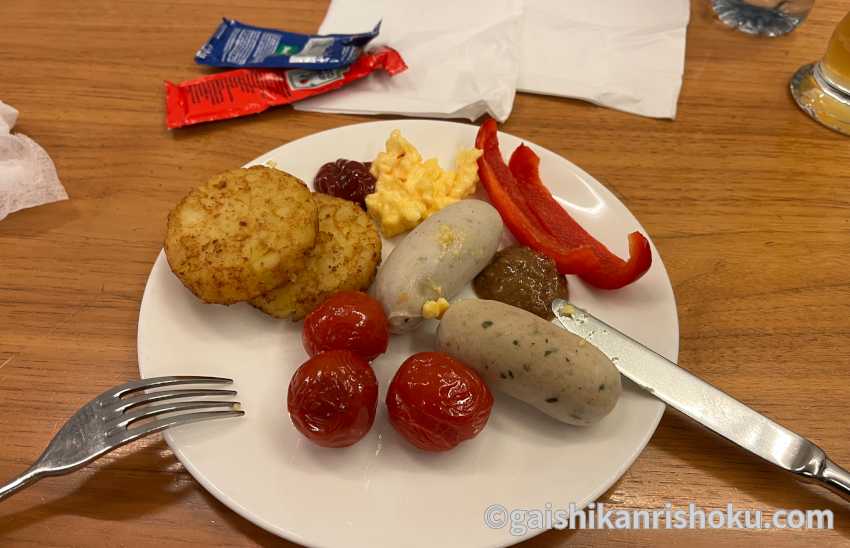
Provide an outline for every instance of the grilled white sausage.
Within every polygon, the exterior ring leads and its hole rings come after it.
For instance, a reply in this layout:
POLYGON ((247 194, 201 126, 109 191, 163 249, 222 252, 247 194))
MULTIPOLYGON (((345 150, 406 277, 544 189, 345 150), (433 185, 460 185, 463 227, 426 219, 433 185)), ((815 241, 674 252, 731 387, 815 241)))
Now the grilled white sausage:
POLYGON ((427 219, 407 235, 391 253, 378 272, 374 288, 374 296, 385 306, 392 333, 403 333, 416 328, 423 320, 422 307, 428 301, 435 301, 440 298, 451 299, 488 264, 497 250, 503 231, 503 224, 498 211, 489 204, 479 200, 466 199, 447 206, 427 219))

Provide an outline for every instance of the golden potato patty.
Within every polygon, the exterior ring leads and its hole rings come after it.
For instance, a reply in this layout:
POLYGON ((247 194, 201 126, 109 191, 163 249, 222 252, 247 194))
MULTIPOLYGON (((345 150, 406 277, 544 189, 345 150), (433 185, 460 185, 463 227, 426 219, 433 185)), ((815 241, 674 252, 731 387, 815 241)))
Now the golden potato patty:
POLYGON ((306 255, 315 245, 317 234, 317 206, 309 189, 298 179, 282 171, 262 166, 256 166, 246 169, 235 169, 213 177, 205 184, 191 191, 169 214, 165 247, 167 258, 173 272, 199 298, 210 303, 229 304, 254 298, 288 281, 304 268, 306 255))
POLYGON ((295 279, 251 301, 254 305, 272 316, 300 320, 330 295, 339 291, 366 289, 373 281, 381 256, 381 239, 373 222, 363 210, 352 202, 323 194, 317 193, 313 195, 318 206, 319 230, 316 246, 308 256, 306 268, 296 275, 295 279))

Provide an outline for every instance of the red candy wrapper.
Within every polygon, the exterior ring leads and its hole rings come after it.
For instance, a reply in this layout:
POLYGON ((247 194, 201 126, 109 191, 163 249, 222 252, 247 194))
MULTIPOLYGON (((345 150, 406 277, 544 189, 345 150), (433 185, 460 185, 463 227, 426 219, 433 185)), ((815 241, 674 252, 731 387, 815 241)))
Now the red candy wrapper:
POLYGON ((393 75, 404 71, 407 67, 397 51, 385 47, 362 54, 351 66, 327 70, 279 69, 241 69, 214 74, 176 84, 165 81, 166 93, 167 127, 171 129, 204 122, 234 118, 261 112, 273 106, 288 104, 337 89, 362 78, 379 69, 393 75))

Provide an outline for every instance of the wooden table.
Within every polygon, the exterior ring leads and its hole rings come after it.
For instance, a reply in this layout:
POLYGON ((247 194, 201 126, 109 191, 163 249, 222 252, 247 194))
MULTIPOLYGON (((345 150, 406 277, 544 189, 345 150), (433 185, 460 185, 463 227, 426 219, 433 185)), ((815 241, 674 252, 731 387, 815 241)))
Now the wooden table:
MULTIPOLYGON (((688 37, 685 79, 676 122, 641 118, 571 100, 520 94, 505 129, 561 153, 600 179, 622 198, 649 231, 665 260, 678 302, 681 326, 680 364, 822 445, 839 463, 850 464, 847 386, 850 357, 850 140, 813 123, 793 105, 786 84, 797 66, 820 57, 833 27, 848 8, 846 1, 819 0, 808 21, 796 32, 780 39, 756 39, 713 24, 705 3, 695 0, 688 37)), ((136 376, 136 321, 146 277, 162 243, 166 212, 188 189, 217 172, 237 166, 282 143, 364 118, 303 113, 283 107, 258 116, 171 132, 165 130, 162 79, 182 80, 202 73, 191 55, 223 16, 305 32, 318 28, 325 2, 266 0, 223 2, 110 1, 71 2, 32 0, 0 3, 0 99, 20 109, 19 129, 49 150, 71 200, 14 213, 0 223, 0 478, 12 477, 34 459, 61 423, 93 394, 136 376)), ((120 450, 75 475, 45 480, 0 505, 0 546, 75 546, 288 545, 236 515, 199 487, 158 437, 120 450)), ((743 543, 779 546, 846 543, 850 532, 850 511, 837 498, 803 485, 668 411, 646 451, 602 500, 617 508, 657 508, 694 502, 707 509, 735 506, 770 513, 779 508, 829 508, 836 514, 834 531, 551 531, 531 540, 527 546, 636 545, 736 546, 743 543)))

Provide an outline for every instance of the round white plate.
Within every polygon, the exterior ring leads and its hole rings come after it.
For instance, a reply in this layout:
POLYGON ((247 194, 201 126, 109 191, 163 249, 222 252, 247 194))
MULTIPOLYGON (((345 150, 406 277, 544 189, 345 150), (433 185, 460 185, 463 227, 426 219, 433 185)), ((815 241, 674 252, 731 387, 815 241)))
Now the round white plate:
MULTIPOLYGON (((376 423, 364 439, 348 449, 324 449, 313 445, 294 429, 286 411, 286 392, 292 374, 306 358, 301 343, 301 325, 273 319, 244 303, 229 307, 203 304, 178 282, 161 253, 150 275, 141 306, 138 333, 139 368, 142 377, 187 374, 232 377, 247 414, 243 418, 197 424, 168 431, 166 438, 171 448, 192 475, 218 499, 245 518, 278 535, 303 544, 328 547, 441 546, 483 547, 515 543, 542 531, 530 529, 523 535, 512 535, 509 518, 501 529, 484 524, 485 509, 495 504, 507 509, 566 508, 571 503, 583 505, 604 493, 634 461, 655 431, 665 406, 629 385, 612 413, 593 427, 579 428, 560 424, 526 405, 499 394, 487 427, 478 437, 444 454, 427 454, 410 446, 388 423, 383 402, 387 385, 401 362, 414 352, 432 350, 435 321, 411 335, 392 337, 388 351, 373 363, 381 389, 376 423)), ((348 125, 293 141, 257 158, 250 165, 271 162, 308 182, 323 163, 341 158, 372 160, 396 127, 427 157, 438 157, 443 166, 451 167, 456 150, 473 145, 478 126, 435 121, 397 120, 348 125)), ((575 278, 568 279, 573 302, 675 361, 678 350, 678 324, 674 295, 664 266, 653 245, 653 266, 643 278, 625 289, 609 292, 592 290, 575 278)), ((581 225, 621 256, 627 255, 627 232, 642 228, 627 208, 599 182, 564 158, 528 142, 541 157, 541 177, 581 225)), ((522 142, 518 137, 500 133, 501 150, 506 157, 522 142)), ((393 243, 385 242, 385 258, 393 243)))

